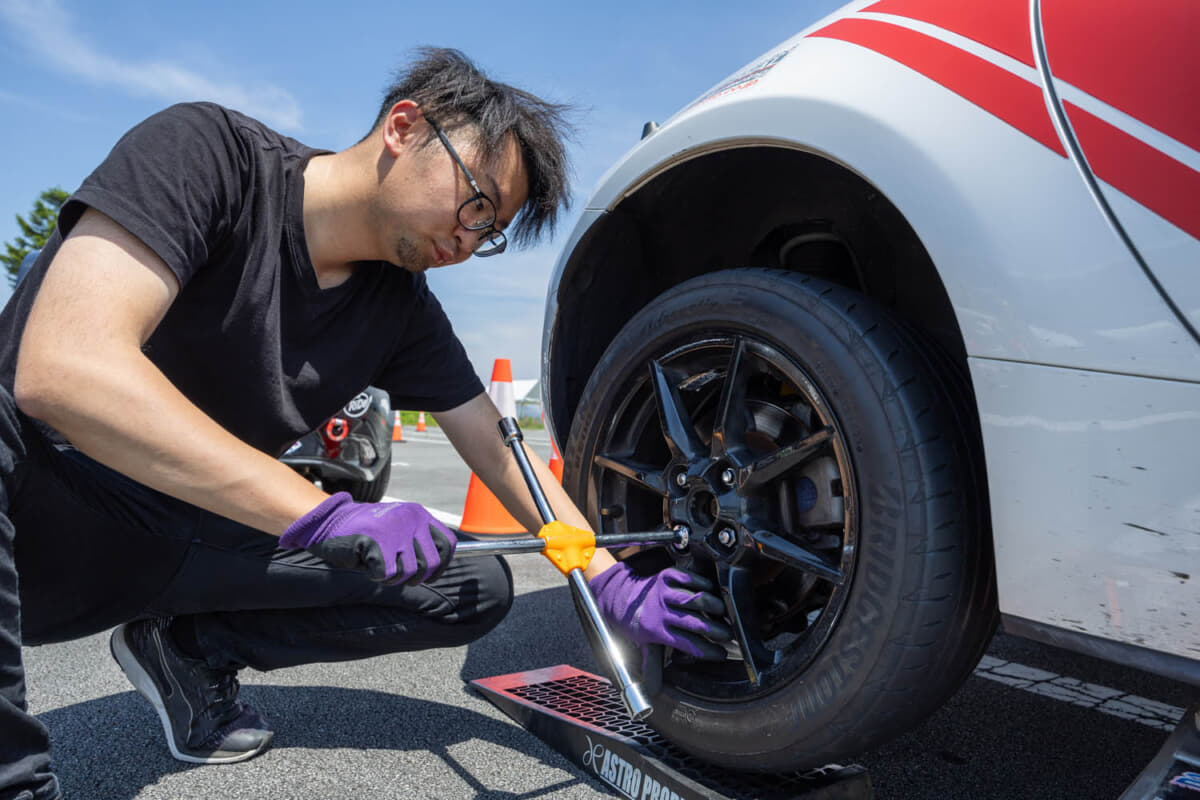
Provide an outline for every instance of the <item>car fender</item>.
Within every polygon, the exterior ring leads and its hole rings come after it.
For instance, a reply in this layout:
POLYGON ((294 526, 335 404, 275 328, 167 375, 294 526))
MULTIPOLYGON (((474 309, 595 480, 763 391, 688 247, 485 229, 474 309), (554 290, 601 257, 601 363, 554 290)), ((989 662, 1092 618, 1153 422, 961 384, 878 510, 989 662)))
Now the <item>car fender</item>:
MULTIPOLYGON (((655 178, 685 162, 721 149, 764 146, 793 148, 818 154, 855 172, 881 191, 910 223, 935 264, 949 294, 969 355, 1186 380, 1200 380, 1200 349, 1144 275, 1119 235, 1114 231, 1056 137, 1048 111, 1039 105, 1041 142, 911 68, 857 44, 810 34, 789 41, 765 58, 781 58, 751 87, 699 100, 638 144, 603 177, 552 274, 547 311, 548 331, 553 329, 560 287, 573 279, 571 257, 599 211, 610 213, 655 178), (1088 301, 1063 303, 1083 290, 1088 301)), ((1032 66, 1024 72, 1030 83, 1038 78, 1032 66)), ((1038 87, 1032 100, 1043 103, 1038 87)))

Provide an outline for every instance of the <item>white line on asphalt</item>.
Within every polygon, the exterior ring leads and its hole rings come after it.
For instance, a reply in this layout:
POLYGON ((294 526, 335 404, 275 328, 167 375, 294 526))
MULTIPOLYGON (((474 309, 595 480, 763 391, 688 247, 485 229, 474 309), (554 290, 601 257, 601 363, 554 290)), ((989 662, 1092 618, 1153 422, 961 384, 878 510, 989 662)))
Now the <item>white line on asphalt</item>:
POLYGON ((431 443, 441 445, 450 445, 449 439, 434 437, 409 435, 399 442, 399 444, 418 443, 431 443))
MULTIPOLYGON (((405 434, 405 437, 398 444, 415 443, 430 443, 442 445, 449 445, 452 443, 442 434, 436 434, 431 436, 427 433, 423 434, 405 434)), ((533 445, 547 445, 551 442, 548 437, 531 437, 527 435, 524 437, 526 442, 533 445)))
MULTIPOLYGON (((462 523, 462 516, 430 507, 425 507, 430 514, 443 523, 457 527, 462 523)), ((385 502, 408 502, 398 498, 385 495, 381 500, 385 502)))
POLYGON ((1043 670, 985 655, 974 671, 978 676, 1029 692, 1132 721, 1164 731, 1173 731, 1184 713, 1184 709, 1103 686, 1089 683, 1043 670))

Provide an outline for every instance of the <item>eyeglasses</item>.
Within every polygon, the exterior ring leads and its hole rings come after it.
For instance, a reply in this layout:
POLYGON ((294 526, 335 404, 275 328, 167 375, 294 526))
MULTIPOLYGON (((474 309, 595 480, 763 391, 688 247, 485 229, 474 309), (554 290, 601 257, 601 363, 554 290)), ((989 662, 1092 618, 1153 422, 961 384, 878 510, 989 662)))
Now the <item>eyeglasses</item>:
POLYGON ((506 249, 507 241, 505 234, 494 227, 497 215, 495 204, 481 189, 441 128, 431 119, 426 119, 461 170, 474 194, 459 206, 457 213, 458 222, 468 231, 483 231, 473 249, 474 256, 487 257, 500 254, 506 249))

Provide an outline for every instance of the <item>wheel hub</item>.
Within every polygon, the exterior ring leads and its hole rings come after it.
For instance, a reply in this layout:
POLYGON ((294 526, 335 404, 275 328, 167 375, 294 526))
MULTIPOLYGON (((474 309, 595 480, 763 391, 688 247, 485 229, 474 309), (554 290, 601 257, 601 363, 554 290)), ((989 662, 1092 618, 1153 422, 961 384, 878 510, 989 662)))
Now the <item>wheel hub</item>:
POLYGON ((668 506, 672 526, 686 525, 690 532, 690 548, 679 557, 692 556, 715 562, 735 562, 748 555, 743 527, 739 521, 746 518, 751 502, 740 494, 736 485, 736 471, 727 463, 705 461, 679 469, 668 506))

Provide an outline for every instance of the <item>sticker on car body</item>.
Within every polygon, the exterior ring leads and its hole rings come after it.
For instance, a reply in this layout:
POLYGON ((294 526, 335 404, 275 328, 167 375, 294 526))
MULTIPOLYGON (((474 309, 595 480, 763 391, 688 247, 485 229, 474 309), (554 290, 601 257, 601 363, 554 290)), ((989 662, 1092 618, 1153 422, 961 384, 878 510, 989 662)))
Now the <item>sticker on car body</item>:
POLYGON ((692 103, 692 107, 699 105, 713 99, 752 87, 756 84, 791 52, 790 48, 769 56, 761 61, 750 66, 745 70, 719 85, 692 103))

